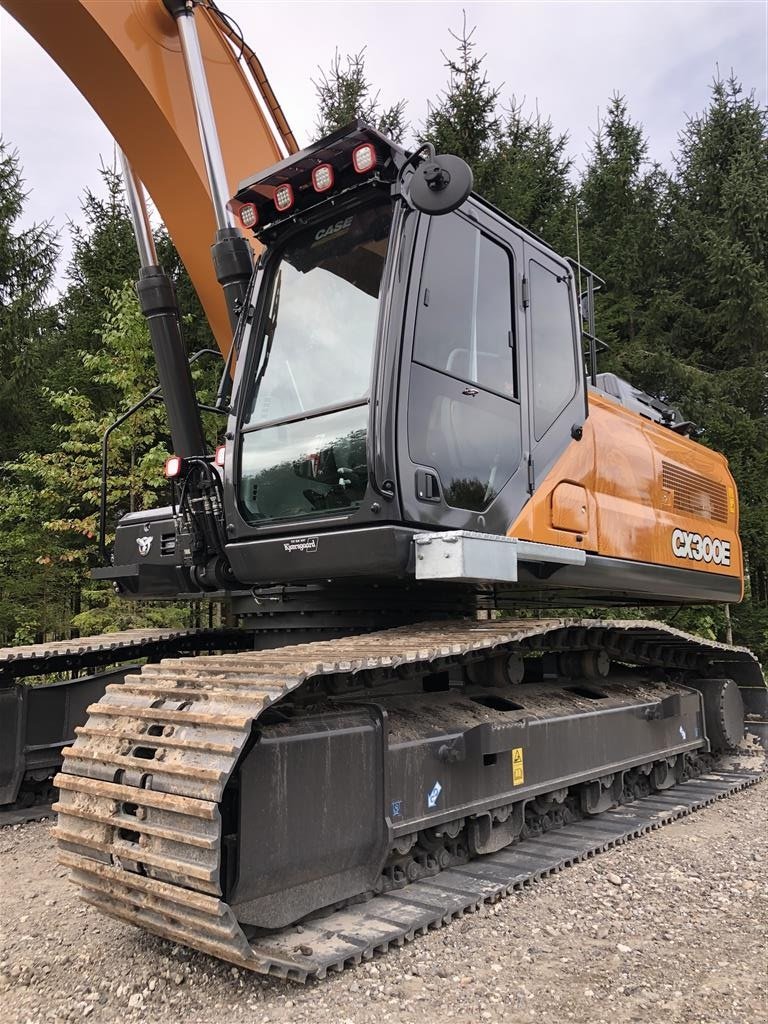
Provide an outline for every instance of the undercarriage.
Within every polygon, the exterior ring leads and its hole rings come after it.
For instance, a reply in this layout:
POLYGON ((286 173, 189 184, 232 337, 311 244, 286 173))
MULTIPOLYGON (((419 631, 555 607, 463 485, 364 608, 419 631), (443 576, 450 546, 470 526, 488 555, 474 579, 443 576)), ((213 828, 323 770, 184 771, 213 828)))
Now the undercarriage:
POLYGON ((588 855, 620 835, 628 836, 758 779, 754 772, 721 772, 716 757, 742 742, 745 703, 761 685, 760 669, 748 652, 695 639, 656 622, 510 619, 426 623, 356 636, 266 650, 162 660, 108 688, 64 755, 56 831, 62 863, 70 867, 87 900, 109 914, 253 970, 304 980, 350 963, 474 907, 553 867, 588 855))

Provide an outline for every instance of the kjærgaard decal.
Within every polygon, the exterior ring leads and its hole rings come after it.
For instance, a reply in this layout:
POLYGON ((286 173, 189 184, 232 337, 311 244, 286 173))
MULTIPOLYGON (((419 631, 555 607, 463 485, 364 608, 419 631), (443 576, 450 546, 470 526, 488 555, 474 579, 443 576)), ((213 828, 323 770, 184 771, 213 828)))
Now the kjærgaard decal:
POLYGON ((297 552, 304 553, 309 553, 316 552, 318 548, 318 537, 306 537, 294 538, 283 543, 284 550, 289 553, 293 553, 297 552))
POLYGON ((427 804, 430 809, 434 808, 437 804, 442 788, 441 784, 437 780, 427 796, 427 804))

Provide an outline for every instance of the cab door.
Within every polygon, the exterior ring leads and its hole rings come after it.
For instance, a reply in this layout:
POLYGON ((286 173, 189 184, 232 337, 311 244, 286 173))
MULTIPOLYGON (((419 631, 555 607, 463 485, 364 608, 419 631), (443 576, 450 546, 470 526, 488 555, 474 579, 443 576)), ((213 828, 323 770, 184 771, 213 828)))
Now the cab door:
POLYGON ((479 208, 470 208, 471 216, 461 213, 422 219, 422 230, 426 233, 421 264, 416 261, 405 334, 412 342, 409 359, 405 351, 401 368, 400 439, 399 462, 404 519, 416 523, 502 533, 527 499, 528 418, 524 400, 526 373, 523 313, 518 294, 523 254, 521 239, 479 208))

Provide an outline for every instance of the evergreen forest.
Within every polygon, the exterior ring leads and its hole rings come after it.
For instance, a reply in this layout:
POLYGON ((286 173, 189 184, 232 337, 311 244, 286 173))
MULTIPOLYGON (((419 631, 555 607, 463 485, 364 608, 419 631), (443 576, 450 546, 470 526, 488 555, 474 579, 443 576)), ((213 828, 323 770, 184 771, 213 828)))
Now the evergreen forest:
MULTIPOLYGON (((712 81, 706 107, 681 125, 673 164, 666 168, 650 160, 648 139, 620 92, 607 98, 588 153, 572 154, 567 134, 538 111, 529 111, 488 78, 481 50, 466 25, 454 38, 446 57, 446 86, 430 102, 424 123, 409 124, 404 100, 385 107, 366 73, 365 54, 337 55, 316 75, 317 137, 360 116, 412 148, 422 139, 466 159, 473 169, 477 191, 566 255, 577 255, 607 282, 597 301, 597 332, 608 345, 599 368, 613 371, 678 407, 704 430, 700 442, 726 454, 739 488, 746 581, 746 600, 739 606, 636 611, 711 637, 747 645, 768 661, 768 113, 735 74, 712 81)), ((150 625, 207 623, 208 610, 199 606, 121 603, 108 587, 90 582, 89 570, 100 562, 97 544, 101 436, 108 425, 156 384, 150 342, 132 288, 139 268, 121 182, 113 167, 102 166, 103 189, 83 194, 79 223, 70 225, 72 253, 61 295, 52 288, 61 242, 49 224, 20 228, 25 201, 23 156, 8 137, 0 140, 0 604, 0 645, 150 625)), ((108 502, 110 532, 119 514, 168 501, 162 469, 169 447, 162 406, 151 403, 113 436, 108 502)), ((156 239, 162 262, 177 284, 189 352, 212 345, 203 315, 171 241, 161 230, 156 239)), ((201 363, 195 377, 201 401, 212 401, 218 373, 201 363)), ((219 421, 207 424, 213 444, 219 421)))

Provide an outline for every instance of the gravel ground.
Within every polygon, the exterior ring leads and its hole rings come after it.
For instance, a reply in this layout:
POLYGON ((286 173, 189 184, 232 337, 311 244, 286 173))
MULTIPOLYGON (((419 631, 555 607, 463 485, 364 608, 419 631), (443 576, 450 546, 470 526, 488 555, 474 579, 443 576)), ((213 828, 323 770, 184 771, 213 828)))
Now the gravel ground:
POLYGON ((569 1020, 594 1024, 755 1024, 768 1021, 768 888, 764 879, 768 852, 768 783, 763 783, 651 834, 562 873, 374 961, 308 986, 262 979, 145 934, 82 905, 56 860, 48 822, 0 829, 0 1021, 4 1024, 63 1024, 78 1021, 130 1024, 257 1024, 279 1022, 338 1024, 513 1021, 517 1024, 559 1024, 569 1020))

